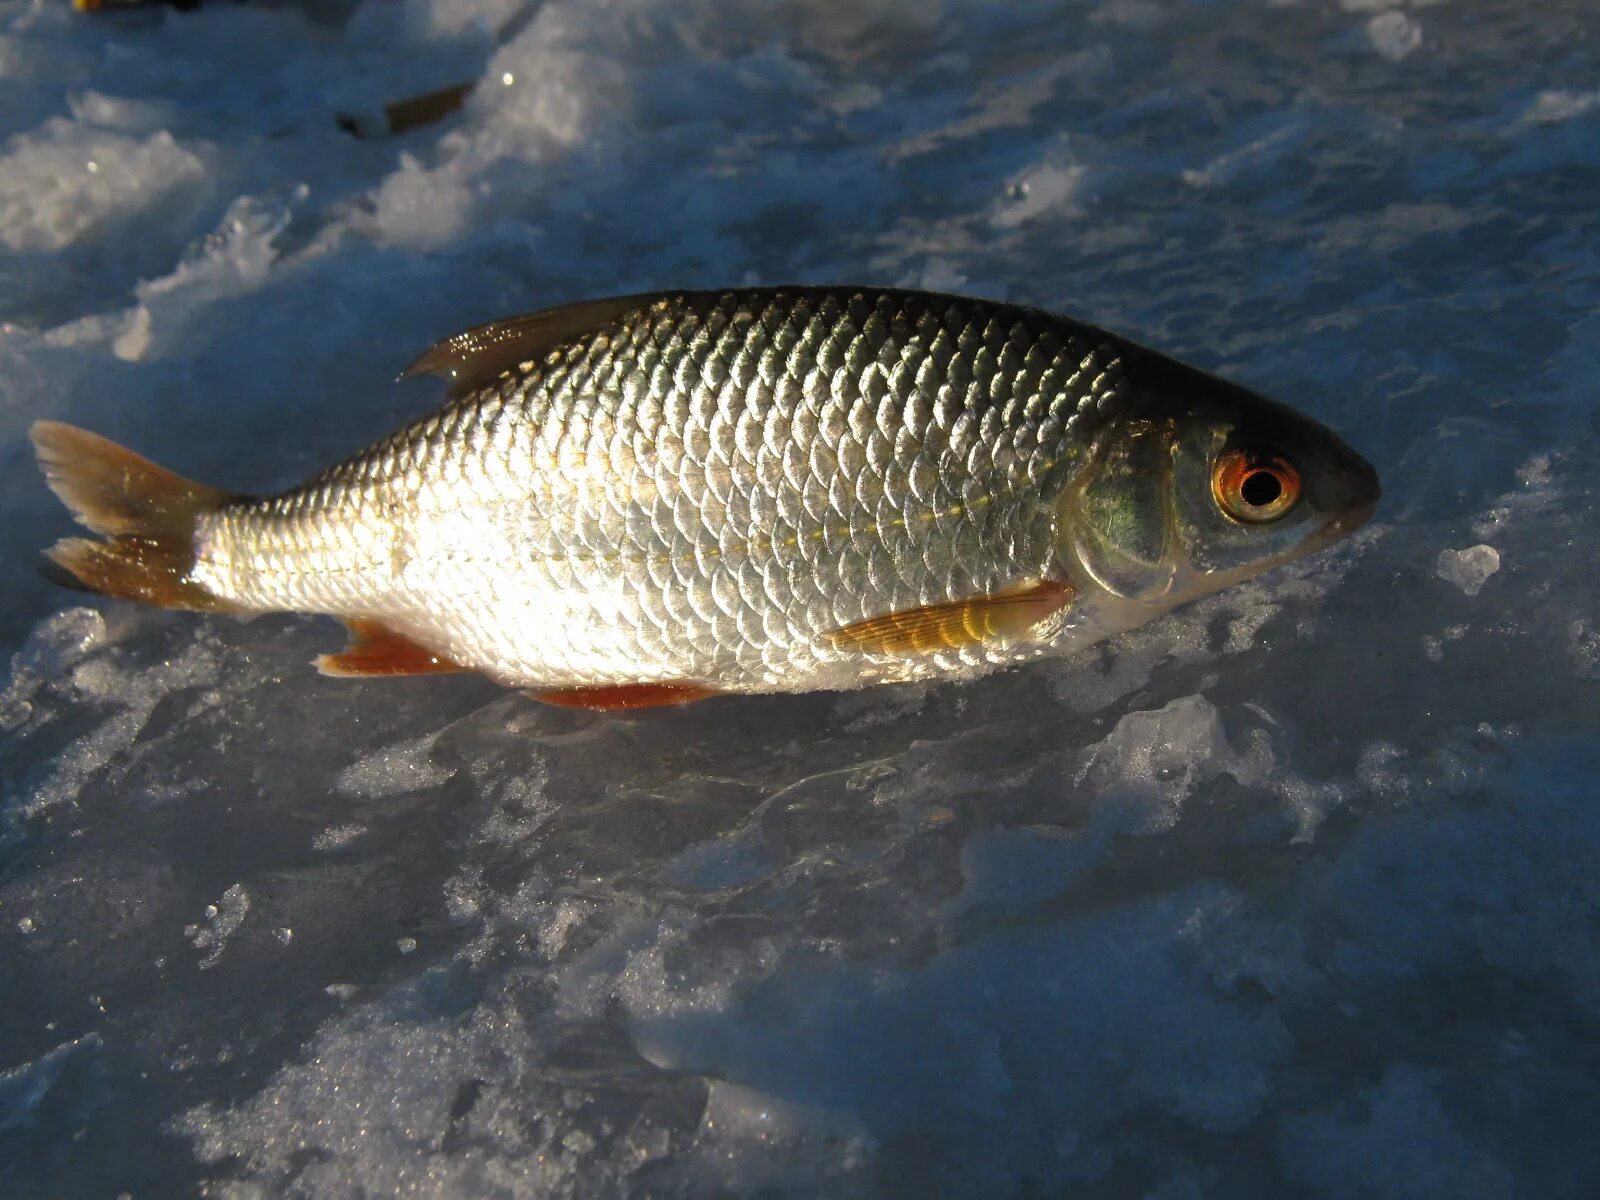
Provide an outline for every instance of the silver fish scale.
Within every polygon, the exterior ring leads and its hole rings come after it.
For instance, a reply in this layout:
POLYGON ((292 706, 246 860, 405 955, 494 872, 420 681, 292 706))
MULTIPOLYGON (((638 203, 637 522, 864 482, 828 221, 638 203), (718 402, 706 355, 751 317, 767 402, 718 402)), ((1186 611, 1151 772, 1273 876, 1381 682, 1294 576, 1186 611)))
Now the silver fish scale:
POLYGON ((1056 506, 1092 425, 1121 391, 1120 343, 1097 330, 1032 310, 911 293, 832 289, 779 289, 663 296, 504 374, 299 488, 274 498, 232 504, 203 525, 197 578, 247 608, 314 611, 379 620, 457 661, 507 682, 553 686, 684 678, 735 690, 784 690, 953 674, 1045 653, 1044 645, 1013 644, 905 658, 836 648, 825 635, 866 618, 996 591, 1052 573, 1056 506))

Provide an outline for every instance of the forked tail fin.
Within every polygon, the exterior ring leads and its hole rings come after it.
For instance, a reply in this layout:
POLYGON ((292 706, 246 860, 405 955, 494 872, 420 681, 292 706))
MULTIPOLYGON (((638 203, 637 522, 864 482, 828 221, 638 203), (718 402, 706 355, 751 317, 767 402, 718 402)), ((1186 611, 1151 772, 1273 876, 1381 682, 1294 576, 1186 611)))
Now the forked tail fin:
POLYGON ((193 580, 196 519, 203 513, 216 510, 233 497, 221 491, 193 483, 94 433, 61 422, 39 421, 29 431, 46 483, 82 524, 105 539, 67 538, 46 551, 46 574, 58 583, 92 592, 176 609, 231 611, 236 607, 193 580))

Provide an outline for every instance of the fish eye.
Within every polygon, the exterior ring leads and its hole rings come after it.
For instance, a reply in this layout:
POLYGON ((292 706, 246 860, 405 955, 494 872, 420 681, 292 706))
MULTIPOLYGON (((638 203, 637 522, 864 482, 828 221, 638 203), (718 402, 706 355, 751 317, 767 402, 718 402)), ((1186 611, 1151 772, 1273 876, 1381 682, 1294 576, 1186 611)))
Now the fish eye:
POLYGON ((1212 491, 1217 504, 1231 518, 1249 524, 1271 523, 1286 515, 1295 505, 1301 493, 1300 476, 1293 466, 1277 454, 1230 450, 1218 457, 1212 470, 1212 491))

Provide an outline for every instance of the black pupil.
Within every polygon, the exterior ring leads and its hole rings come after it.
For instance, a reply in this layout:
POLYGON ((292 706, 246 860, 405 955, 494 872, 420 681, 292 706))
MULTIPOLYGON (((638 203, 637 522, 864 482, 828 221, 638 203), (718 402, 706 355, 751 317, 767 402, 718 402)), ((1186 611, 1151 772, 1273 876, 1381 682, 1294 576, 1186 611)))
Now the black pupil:
POLYGON ((1258 470, 1250 473, 1243 481, 1240 487, 1240 494, 1245 503, 1252 507, 1264 507, 1270 505, 1279 498, 1282 492, 1282 485, 1274 473, 1264 470, 1258 470))

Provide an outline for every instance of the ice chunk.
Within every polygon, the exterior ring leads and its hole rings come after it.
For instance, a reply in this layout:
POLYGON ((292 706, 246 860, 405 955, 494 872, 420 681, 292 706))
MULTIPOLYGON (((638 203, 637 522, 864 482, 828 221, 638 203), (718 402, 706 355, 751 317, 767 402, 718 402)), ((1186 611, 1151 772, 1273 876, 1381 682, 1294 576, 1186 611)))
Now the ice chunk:
POLYGON ((1460 550, 1446 549, 1438 554, 1436 570, 1438 577, 1457 586, 1469 596, 1475 596, 1483 587, 1489 578, 1501 568, 1501 557, 1497 549, 1485 544, 1480 544, 1460 550))
POLYGON ((1236 753, 1225 734, 1218 709, 1200 694, 1174 700, 1158 711, 1129 713, 1104 740, 1087 750, 1077 781, 1094 788, 1099 808, 1108 814, 1114 811, 1120 831, 1145 834, 1168 829, 1178 821, 1182 804, 1200 783, 1225 773, 1248 785, 1264 782, 1274 765, 1271 749, 1257 740, 1244 754, 1236 753))
POLYGON ((967 282, 967 278, 955 263, 942 257, 931 256, 915 280, 915 286, 927 290, 957 291, 967 282))
POLYGON ((185 927, 184 934, 195 948, 204 952, 198 966, 203 970, 215 966, 221 957, 228 940, 240 927, 251 907, 250 895, 241 884, 235 883, 228 888, 216 904, 207 906, 204 915, 204 924, 192 924, 185 927))
POLYGON ((1423 36, 1421 25, 1413 18, 1397 9, 1376 14, 1367 24, 1366 31, 1369 42, 1380 55, 1392 62, 1399 63, 1420 48, 1423 36))
POLYGON ((1077 200, 1088 176, 1088 168, 1079 162, 1047 160, 1028 170, 1009 184, 1004 199, 995 206, 991 218, 995 225, 1005 228, 1017 226, 1044 215, 1070 216, 1079 211, 1077 200))

